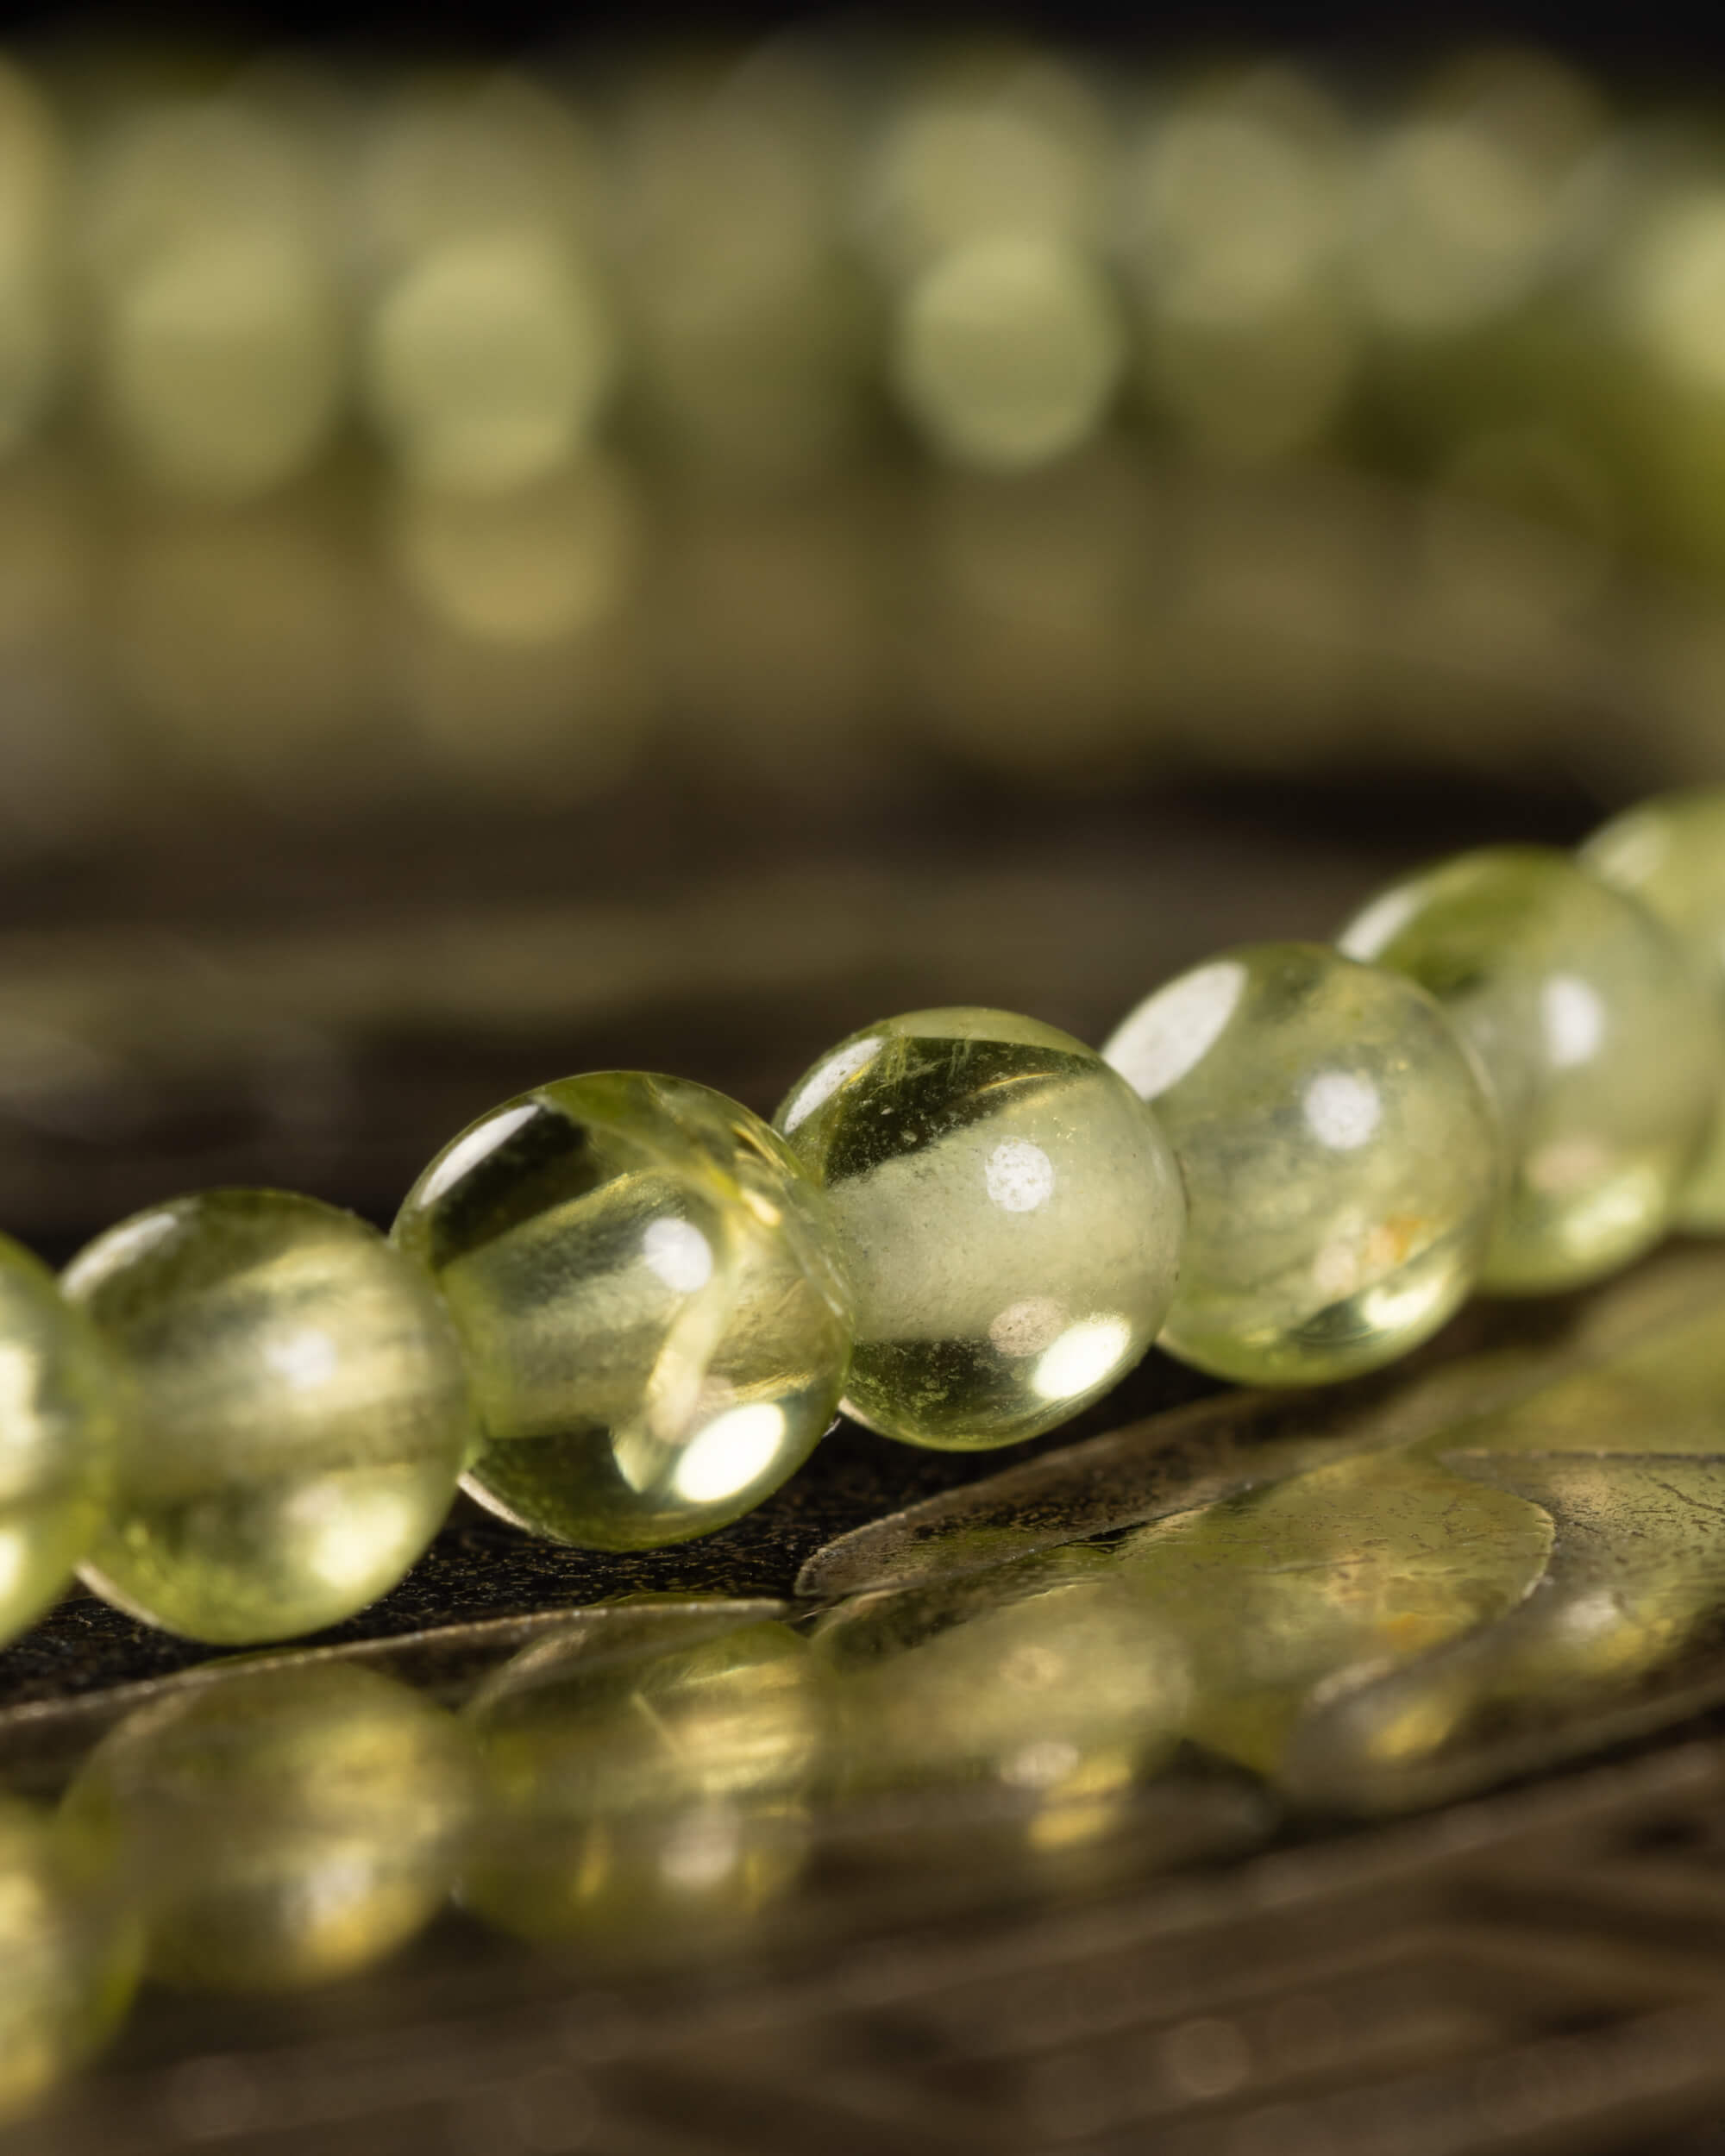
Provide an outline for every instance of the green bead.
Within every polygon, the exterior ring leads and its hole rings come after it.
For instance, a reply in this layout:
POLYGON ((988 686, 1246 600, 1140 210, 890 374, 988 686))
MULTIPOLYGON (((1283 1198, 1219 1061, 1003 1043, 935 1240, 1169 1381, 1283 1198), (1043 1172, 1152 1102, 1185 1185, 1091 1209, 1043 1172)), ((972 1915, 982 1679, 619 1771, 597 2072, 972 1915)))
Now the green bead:
POLYGON ((1213 1374, 1255 1383, 1311 1383, 1345 1378, 1394 1359, 1431 1334, 1472 1290, 1484 1257, 1500 1182, 1499 1138, 1490 1102, 1471 1059, 1433 1000, 1402 979, 1309 943, 1245 946, 1183 975, 1148 998, 1117 1028, 1103 1053, 1158 1112, 1180 1163, 1191 1210, 1182 1278, 1162 1338, 1171 1353, 1213 1374))
MULTIPOLYGON (((1607 823, 1581 849, 1578 859, 1586 870, 1638 899, 1672 932, 1725 1011, 1725 787, 1667 795, 1647 802, 1607 823)), ((1675 1219, 1684 1227, 1708 1232, 1725 1232, 1725 1096, 1716 1102, 1709 1139, 1679 1196, 1675 1219)))
POLYGON ((1547 848, 1502 847, 1468 853, 1392 886, 1358 913, 1339 940, 1344 950, 1408 975, 1434 993, 1478 1056, 1502 1116, 1509 1173, 1482 1284, 1502 1293, 1541 1293, 1583 1285, 1626 1263, 1663 1235, 1720 1099, 1722 1050, 1715 1004, 1667 932, 1646 910, 1547 848))
POLYGON ((378 1962, 417 1933, 439 1911, 451 1884, 475 1796, 474 1764, 463 1726, 448 1712, 374 1670, 329 1660, 198 1677, 141 1708, 95 1749, 63 1800, 63 1818, 116 1852, 145 1923, 148 1974, 177 1988, 227 1992, 280 1991, 328 1983, 378 1962))
POLYGON ((49 1269, 10 1240, 0 1236, 0 1642, 17 1636, 52 1602, 67 1583, 96 1530, 107 1493, 113 1438, 113 1385, 100 1342, 85 1314, 67 1302, 49 1269))
POLYGON ((849 1346, 849 1299, 819 1198, 782 1144, 757 1117, 719 1094, 687 1081, 611 1072, 556 1081, 503 1105, 461 1134, 425 1170, 405 1200, 393 1231, 399 1247, 436 1282, 466 1345, 485 1442, 466 1484, 476 1499, 515 1524, 568 1542, 621 1551, 652 1547, 711 1532, 755 1507, 806 1458, 836 1413, 849 1346))
POLYGON ((828 1195, 856 1298, 856 1336, 845 1406, 861 1422, 894 1438, 948 1449, 983 1449, 1031 1437, 1064 1420, 1133 1367, 1154 1339, 1173 1292, 1185 1213, 1178 1172, 1156 1119, 1094 1051, 1070 1036, 1029 1018, 982 1008, 919 1011, 873 1025, 831 1050, 799 1081, 779 1110, 775 1124, 828 1195))
POLYGON ((132 1217, 86 1246, 66 1273, 66 1292, 95 1319, 126 1388, 113 1501, 84 1572, 96 1591, 146 1621, 210 1643, 240 1645, 282 1639, 332 1624, 359 1610, 400 1580, 443 1521, 474 1432, 459 1345, 435 1294, 377 1232, 354 1216, 304 1196, 230 1189, 178 1200, 132 1217))

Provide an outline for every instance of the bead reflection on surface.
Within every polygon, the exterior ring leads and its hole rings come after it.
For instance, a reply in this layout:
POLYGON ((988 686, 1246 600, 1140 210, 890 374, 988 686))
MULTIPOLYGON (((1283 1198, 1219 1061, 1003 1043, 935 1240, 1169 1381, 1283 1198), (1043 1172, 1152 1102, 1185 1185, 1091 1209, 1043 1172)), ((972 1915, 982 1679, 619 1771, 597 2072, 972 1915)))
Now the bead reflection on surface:
POLYGON ((826 1738, 823 1674, 801 1637, 778 1622, 729 1619, 719 1604, 711 1614, 667 1615, 631 1645, 614 1645, 604 1630, 543 1641, 517 1658, 486 1686, 467 1711, 485 1774, 486 1823, 460 1886, 463 1905, 507 1931, 536 1940, 580 1936, 648 1955, 681 1945, 706 1926, 744 1922, 787 1889, 801 1870, 807 1833, 806 1807, 826 1738))
POLYGON ((841 1735, 840 1784, 850 1798, 944 1791, 992 1796, 1033 1849, 1051 1850, 1088 1839, 1106 1829, 1131 1791, 1169 1757, 1182 1731, 1188 1700, 1185 1664, 1170 1633, 1104 1551, 1076 1545, 1048 1551, 932 1588, 860 1596, 835 1610, 817 1626, 815 1651, 835 1671, 841 1735))
POLYGON ((395 1952, 431 1920, 446 1896, 470 1820, 474 1787, 471 1753, 460 1723, 441 1708, 372 1670, 330 1663, 201 1677, 137 1712, 96 1749, 66 1795, 64 1818, 115 1846, 147 1923, 148 1972, 160 1982, 201 1991, 274 1991, 324 1984, 351 1975, 395 1952))
MULTIPOLYGON (((1604 825, 1583 848, 1578 857, 1583 867, 1639 899, 1674 933, 1725 1009, 1725 789, 1716 788, 1667 796, 1641 804, 1604 825)), ((1680 1196, 1676 1218, 1685 1227, 1716 1232, 1725 1228, 1725 1101, 1716 1106, 1710 1138, 1680 1196)))
POLYGON ((1163 1520, 1127 1537, 1119 1563, 1189 1659, 1193 1677, 1192 1734, 1258 1771, 1274 1774, 1295 1721, 1315 1686, 1345 1670, 1408 1660, 1507 1613, 1539 1580, 1552 1545, 1552 1521, 1538 1507, 1502 1491, 1471 1486, 1429 1460, 1396 1453, 1340 1462, 1226 1501, 1163 1520))
POLYGON ((10 1639, 34 1620, 67 1583, 96 1531, 108 1494, 114 1440, 115 1387, 99 1341, 85 1315, 66 1300, 47 1269, 22 1248, 0 1236, 0 1639, 10 1639))
POLYGON ((1482 1282, 1500 1292, 1547 1292, 1593 1281, 1646 1250, 1665 1232, 1717 1107, 1725 1054, 1715 1000, 1653 916, 1550 850, 1508 846, 1469 853, 1391 887, 1361 911, 1338 939, 1343 950, 1406 974, 1434 993, 1474 1050, 1490 1082, 1503 1124, 1510 1174, 1482 1282))
POLYGON ((1254 944, 1195 969, 1152 994, 1116 1029, 1103 1054, 1155 1107, 1178 1158, 1191 1209, 1182 1277, 1162 1338, 1170 1351, 1214 1374, 1254 1382, 1312 1382, 1353 1376, 1396 1357, 1437 1329, 1475 1286, 1493 1219, 1499 1171, 1498 1139, 1491 1106, 1465 1053, 1432 999, 1398 979, 1310 944, 1254 944))
POLYGON ((28 2109, 111 2035, 126 2013, 135 1985, 141 1956, 138 1927, 127 1911, 107 1849, 98 1839, 41 1816, 21 1802, 0 1798, 0 2122, 28 2109))
POLYGON ((963 1450, 1010 1443, 1063 1421, 1134 1365, 1153 1340, 1173 1290, 1185 1213, 1178 1173, 1156 1119, 1089 1048, 1038 1021, 992 1010, 950 1009, 914 1012, 876 1025, 828 1052, 790 1091, 776 1124, 827 1194, 856 1298, 856 1335, 845 1405, 870 1427, 910 1442, 963 1450))
POLYGON ((270 1192, 220 1191, 172 1201, 110 1229, 81 1252, 66 1274, 66 1292, 94 1318, 128 1392, 109 1517, 91 1548, 85 1576, 97 1591, 152 1624, 219 1644, 244 1645, 310 1632, 352 1614, 396 1583, 422 1552, 445 1517, 474 1428, 458 1346, 445 1314, 419 1275, 365 1222, 309 1198, 270 1192))
POLYGON ((481 1503, 536 1532, 609 1549, 646 1548, 707 1532, 752 1507, 804 1460, 835 1413, 848 1351, 848 1297, 821 1199, 777 1137, 747 1110, 688 1081, 614 1072, 558 1081, 499 1108, 453 1142, 411 1191, 395 1225, 398 1244, 436 1282, 466 1344, 486 1445, 467 1481, 481 1503))

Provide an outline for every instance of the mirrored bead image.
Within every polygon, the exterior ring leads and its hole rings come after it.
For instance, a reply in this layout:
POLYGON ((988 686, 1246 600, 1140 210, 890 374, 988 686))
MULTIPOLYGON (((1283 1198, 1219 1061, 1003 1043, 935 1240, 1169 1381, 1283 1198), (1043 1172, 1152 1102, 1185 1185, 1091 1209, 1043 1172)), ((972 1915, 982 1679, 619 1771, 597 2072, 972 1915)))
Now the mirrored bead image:
POLYGON ((35 1620, 68 1583, 97 1526, 110 1472, 115 1413, 114 1387, 100 1342, 85 1314, 64 1298, 52 1273, 29 1253, 0 1236, 0 1641, 15 1637, 35 1620))
MULTIPOLYGON (((1031 1850, 1067 1849, 1106 1832, 1132 1791, 1169 1758, 1182 1731, 1189 1696, 1185 1662, 1174 1636, 1106 1550, 1072 1545, 912 1590, 861 1595, 818 1621, 813 1650, 835 1673, 839 1752, 837 1781, 844 1797, 969 1796, 962 1832, 967 1838, 993 1827, 1031 1850)), ((913 1827, 906 1854, 923 1847, 913 1827)))
POLYGON ((1162 1336, 1168 1351, 1212 1374, 1254 1383, 1312 1383, 1355 1376, 1401 1355, 1435 1331, 1473 1288, 1484 1260, 1500 1183, 1499 1141, 1491 1104, 1466 1052, 1433 1000, 1402 980, 1311 943, 1277 943, 1242 947, 1182 975, 1141 1003, 1104 1045, 1106 1058, 1156 1110, 1180 1163, 1190 1209, 1180 1283, 1162 1336))
POLYGON ((502 1929, 531 1940, 580 1939, 623 1954, 651 1956, 666 1944, 750 1922, 791 1888, 806 1862, 810 1803, 827 1739, 825 1673, 800 1634, 775 1620, 727 1615, 721 1604, 711 1614, 643 1611, 658 1620, 613 1645, 615 1626, 583 1626, 528 1648, 494 1677, 467 1710, 481 1761, 486 1814, 459 1889, 463 1906, 502 1929))
POLYGON ((232 1189, 180 1199, 135 1216, 96 1238, 66 1270, 65 1290, 93 1319, 120 1374, 124 1415, 112 1499, 84 1573, 94 1589, 146 1621, 208 1642, 240 1645, 297 1636, 352 1615, 400 1580, 442 1523, 472 1440, 473 1423, 459 1345, 442 1308, 421 1276, 366 1222, 306 1196, 232 1189))
POLYGON ((1497 1103, 1505 1133, 1509 1178, 1481 1284, 1501 1293, 1549 1293, 1597 1279, 1645 1250, 1664 1233, 1717 1109, 1724 1056, 1716 1004, 1667 931, 1643 908, 1547 848, 1502 846, 1465 854, 1396 884, 1365 906, 1338 939, 1344 950, 1408 975, 1434 994, 1476 1052, 1497 1103))
POLYGON ((913 1012, 869 1027, 828 1051, 790 1091, 775 1121, 828 1196, 856 1300, 856 1334, 845 1407, 869 1427, 907 1442, 949 1449, 983 1449, 1032 1436, 1066 1420, 1130 1370, 1153 1342, 1175 1288, 1185 1212, 1178 1169, 1156 1119, 1092 1050, 1056 1029, 1012 1013, 963 1007, 913 1012))
POLYGON ((270 1992, 320 1984, 353 1974, 396 1951, 430 1921, 445 1901, 473 1815, 474 1759, 461 1724, 441 1707, 374 1670, 333 1662, 199 1677, 138 1711, 97 1745, 62 1800, 62 1818, 114 1850, 146 1924, 147 1971, 159 1982, 199 1991, 270 1992))
POLYGON ((1552 1520, 1536 1504, 1467 1480, 1417 1451, 1347 1458, 1214 1504, 1164 1518, 1127 1536, 1120 1545, 1119 1565, 1187 1658, 1193 1681, 1189 1733, 1202 1743, 1266 1775, 1277 1772, 1295 1721, 1315 1688, 1365 1669, 1385 1669, 1425 1653, 1513 1610, 1540 1577, 1552 1545, 1552 1520))
MULTIPOLYGON (((1639 900, 1672 932, 1725 1011, 1725 787, 1672 794, 1642 803, 1605 824, 1580 850, 1578 858, 1585 869, 1639 900)), ((1703 1232, 1725 1232, 1725 1093, 1721 1093, 1707 1144, 1679 1194, 1676 1216, 1678 1225, 1703 1232)))
POLYGON ((0 2122, 28 2111, 114 2034, 130 2004, 141 1963, 141 1936, 107 1846, 9 1797, 0 1800, 0 2122))
POLYGON ((455 1139, 419 1178, 395 1223, 395 1241, 442 1291, 465 1346, 485 1442, 467 1482, 474 1497, 507 1520, 568 1542, 616 1550, 648 1548, 710 1532, 750 1509, 804 1461, 836 1413, 849 1346, 849 1299, 819 1197, 774 1132, 742 1106, 689 1081, 611 1072, 557 1081, 500 1106, 455 1139))

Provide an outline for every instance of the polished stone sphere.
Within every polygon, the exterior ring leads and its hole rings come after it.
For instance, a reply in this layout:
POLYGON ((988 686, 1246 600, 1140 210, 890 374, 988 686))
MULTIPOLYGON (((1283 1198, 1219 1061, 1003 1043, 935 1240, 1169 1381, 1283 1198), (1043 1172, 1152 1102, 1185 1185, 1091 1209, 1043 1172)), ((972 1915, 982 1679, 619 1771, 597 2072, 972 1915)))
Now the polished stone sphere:
POLYGON ((1344 950, 1408 975, 1435 995, 1472 1047, 1488 1077, 1503 1122, 1509 1173, 1482 1284, 1502 1293, 1544 1293, 1583 1285, 1628 1263, 1665 1234, 1717 1110, 1724 1059, 1716 1004, 1669 933, 1647 910, 1551 849, 1531 846, 1490 848, 1463 855, 1391 886, 1357 914, 1339 939, 1344 950))
POLYGON ((644 1549, 708 1532, 752 1508, 803 1462, 836 1413, 849 1350, 849 1297, 819 1195, 776 1136, 748 1110, 699 1084, 638 1073, 603 1073, 555 1082, 495 1109, 448 1145, 414 1184, 394 1226, 396 1244, 442 1294, 465 1346, 485 1441, 466 1485, 479 1501, 518 1526, 567 1542, 614 1550, 644 1549))
POLYGON ((454 1329, 420 1274, 364 1221, 306 1196, 228 1189, 171 1201, 121 1223, 85 1247, 64 1275, 66 1292, 94 1321, 121 1379, 122 1419, 111 1501, 84 1570, 89 1585, 144 1621, 214 1644, 242 1645, 292 1637, 349 1617, 398 1582, 445 1519, 474 1432, 466 1378, 454 1329))
MULTIPOLYGON (((1725 787, 1672 794, 1645 802, 1609 822, 1583 846, 1577 857, 1584 868, 1638 899, 1672 932, 1725 1010, 1725 787)), ((1722 1091, 1707 1143, 1678 1197, 1676 1217, 1679 1225, 1706 1232, 1725 1232, 1725 1096, 1722 1091)))
POLYGON ((1179 1159, 1191 1209, 1181 1282, 1162 1337, 1170 1351, 1213 1374, 1255 1383, 1308 1383, 1352 1376, 1400 1356, 1436 1330, 1472 1289, 1483 1263, 1499 1188, 1499 1139, 1491 1103, 1468 1055, 1433 1000, 1403 979, 1311 943, 1280 943, 1245 946, 1198 967, 1152 993, 1119 1026, 1102 1052, 1156 1110, 1179 1159))
POLYGON ((1186 1211, 1176 1166, 1156 1119, 1092 1049, 1038 1021, 992 1010, 961 1008, 917 1012, 870 1026, 827 1051, 794 1087, 777 1113, 776 1126, 827 1195, 856 1300, 856 1343, 845 1404, 859 1420, 890 1437, 935 1447, 977 1450, 1026 1438, 1066 1420, 1135 1365, 1156 1337, 1174 1288, 1186 1211))
POLYGON ((97 1529, 107 1494, 114 1433, 114 1384, 101 1343, 85 1313, 64 1298, 52 1273, 29 1253, 0 1236, 0 1641, 14 1638, 34 1620, 67 1584, 97 1529))

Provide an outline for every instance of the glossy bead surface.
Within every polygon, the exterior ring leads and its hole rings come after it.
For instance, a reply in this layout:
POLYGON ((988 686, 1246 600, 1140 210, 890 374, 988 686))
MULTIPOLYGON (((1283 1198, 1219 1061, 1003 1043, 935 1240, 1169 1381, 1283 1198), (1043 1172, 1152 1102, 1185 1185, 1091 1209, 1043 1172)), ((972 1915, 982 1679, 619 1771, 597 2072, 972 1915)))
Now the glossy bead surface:
POLYGON ((0 1641, 11 1639, 30 1624, 66 1586, 96 1529, 106 1493, 114 1433, 114 1389, 100 1342, 85 1316, 64 1298, 52 1273, 21 1247, 0 1236, 0 1641))
POLYGON ((618 1550, 648 1548, 708 1532, 755 1506, 805 1459, 836 1413, 849 1344, 848 1299, 819 1197, 772 1131, 738 1104, 690 1081, 635 1073, 602 1073, 555 1082, 499 1107, 455 1139, 422 1175, 396 1220, 395 1239, 442 1291, 464 1343, 486 1444, 467 1482, 474 1497, 515 1524, 568 1542, 618 1550))
POLYGON ((1543 1293, 1582 1285, 1624 1264, 1661 1237, 1703 1140, 1720 1093, 1722 1047, 1715 1004, 1666 931, 1641 906, 1543 847, 1504 847, 1471 852, 1397 883, 1368 904, 1338 939, 1344 950, 1411 975, 1436 996, 1476 1051, 1499 1104, 1509 1173, 1482 1284, 1502 1293, 1543 1293))
POLYGON ((1399 1356, 1435 1330, 1471 1290, 1484 1260, 1499 1185, 1499 1142, 1493 1111, 1479 1076, 1437 1005, 1405 981, 1309 943, 1247 945, 1186 973, 1148 998, 1117 1028, 1103 1054, 1156 1108, 1178 1157, 1191 1208, 1181 1282, 1162 1338, 1171 1352, 1211 1373, 1251 1382, 1307 1383, 1351 1376, 1399 1356))
MULTIPOLYGON (((1725 1010, 1725 787, 1672 794, 1645 802, 1608 823, 1581 849, 1578 858, 1587 871, 1636 898, 1672 931, 1725 1010)), ((1683 1226, 1709 1232, 1725 1232, 1725 1094, 1715 1109, 1709 1137, 1679 1196, 1676 1218, 1683 1226)))
POLYGON ((66 1292, 92 1317, 119 1373, 123 1414, 112 1500, 84 1574, 96 1591, 150 1623, 215 1644, 240 1645, 287 1638, 348 1617, 398 1582, 443 1520, 474 1433, 465 1375, 453 1328, 421 1276, 366 1222, 310 1198, 265 1191, 224 1190, 172 1201, 121 1223, 85 1248, 65 1275, 66 1292))
POLYGON ((334 1981, 385 1959, 431 1920, 448 1892, 476 1794, 474 1760, 462 1725, 444 1709, 376 1670, 329 1660, 203 1676, 140 1708, 96 1748, 66 1792, 62 1817, 112 1850, 144 1922, 149 1975, 176 1988, 226 1992, 281 1991, 334 1981))
POLYGON ((856 1334, 846 1409, 883 1434, 937 1448, 981 1449, 1027 1438, 1064 1420, 1130 1369, 1153 1341, 1173 1291, 1185 1213, 1177 1167, 1154 1117, 1090 1048, 1036 1020, 991 1010, 958 1008, 913 1012, 869 1027, 827 1052, 796 1085, 777 1113, 776 1125, 827 1194, 856 1298, 856 1334))

